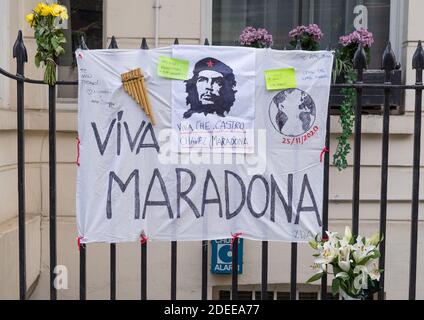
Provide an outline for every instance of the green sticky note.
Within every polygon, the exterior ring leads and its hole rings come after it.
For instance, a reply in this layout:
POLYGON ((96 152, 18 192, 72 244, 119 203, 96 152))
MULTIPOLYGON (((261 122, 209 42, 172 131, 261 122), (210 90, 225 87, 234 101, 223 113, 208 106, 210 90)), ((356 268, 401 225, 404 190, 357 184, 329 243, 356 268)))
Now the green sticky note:
POLYGON ((177 59, 164 56, 159 56, 159 62, 157 66, 157 74, 162 77, 167 78, 181 80, 186 80, 188 72, 189 66, 189 61, 185 60, 177 59))
POLYGON ((265 71, 266 90, 277 90, 291 88, 296 88, 297 84, 296 83, 296 73, 294 68, 284 68, 280 69, 266 70, 265 71))

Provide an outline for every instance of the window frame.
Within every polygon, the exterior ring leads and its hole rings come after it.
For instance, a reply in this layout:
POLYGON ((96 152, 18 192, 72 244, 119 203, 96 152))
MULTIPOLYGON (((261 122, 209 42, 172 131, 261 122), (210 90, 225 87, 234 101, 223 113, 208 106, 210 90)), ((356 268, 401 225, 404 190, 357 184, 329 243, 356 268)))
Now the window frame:
MULTIPOLYGON (((390 18, 389 35, 389 39, 392 45, 392 48, 399 62, 402 55, 402 48, 405 37, 405 32, 407 19, 405 19, 405 14, 407 14, 407 1, 395 0, 390 0, 390 18)), ((213 42, 212 35, 213 13, 213 0, 201 0, 201 38, 203 39, 207 38, 211 44, 213 42)))
MULTIPOLYGON (((60 97, 59 95, 58 86, 56 86, 56 99, 57 103, 56 108, 61 111, 77 111, 78 105, 78 97, 72 98, 66 97, 60 97)), ((107 4, 109 0, 103 0, 102 9, 102 21, 103 19, 102 28, 102 47, 106 49, 107 41, 107 26, 106 28, 107 20, 107 4)), ((59 66, 56 66, 56 72, 59 76, 59 66)), ((54 0, 55 4, 59 0, 54 0)), ((68 9, 69 12, 69 8, 68 9)))

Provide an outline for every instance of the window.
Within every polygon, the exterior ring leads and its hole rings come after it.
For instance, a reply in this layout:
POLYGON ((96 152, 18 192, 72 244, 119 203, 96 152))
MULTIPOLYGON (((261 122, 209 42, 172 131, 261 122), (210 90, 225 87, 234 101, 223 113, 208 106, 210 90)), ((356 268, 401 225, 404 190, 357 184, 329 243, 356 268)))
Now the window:
MULTIPOLYGON (((261 300, 261 296, 260 285, 242 285, 238 293, 238 300, 261 300)), ((289 284, 285 284, 283 285, 271 285, 271 290, 267 292, 267 300, 290 300, 290 292, 285 290, 288 290, 289 284)), ((309 289, 306 288, 296 292, 296 299, 301 300, 320 300, 319 287, 312 287, 309 289)), ((218 294, 213 294, 214 299, 225 300, 230 300, 232 296, 232 292, 230 287, 222 287, 212 290, 218 294)))
POLYGON ((299 292, 298 297, 299 295, 299 300, 317 300, 318 298, 318 293, 316 292, 299 292))
MULTIPOLYGON (((83 0, 60 0, 59 3, 67 7, 69 14, 69 19, 64 27, 64 31, 67 42, 65 46, 65 54, 59 58, 58 76, 58 80, 66 80, 70 81, 77 80, 76 62, 74 52, 79 47, 81 36, 83 36, 87 45, 90 49, 99 49, 103 48, 103 0, 93 0, 89 1, 83 0)), ((58 86, 58 98, 76 98, 78 89, 77 86, 58 86)))
POLYGON ((325 34, 320 44, 324 49, 330 42, 333 47, 337 45, 339 37, 354 30, 354 25, 366 27, 374 34, 375 41, 371 53, 371 62, 369 68, 380 69, 382 53, 389 39, 390 29, 390 0, 348 0, 344 1, 336 0, 267 0, 263 1, 249 0, 213 0, 212 9, 212 39, 214 45, 232 45, 236 44, 241 30, 246 26, 265 27, 271 32, 274 38, 274 48, 281 49, 285 46, 290 49, 289 43, 288 32, 294 27, 300 24, 317 23, 325 34))
MULTIPOLYGON (((273 300, 274 298, 274 292, 272 291, 268 291, 267 294, 267 300, 273 300)), ((261 300, 262 291, 261 293, 261 291, 255 291, 255 300, 261 300)))
POLYGON ((277 294, 277 300, 290 300, 290 293, 288 292, 284 292, 278 291, 277 294))
POLYGON ((231 295, 230 291, 224 290, 220 290, 219 293, 219 300, 230 300, 231 296, 231 295))

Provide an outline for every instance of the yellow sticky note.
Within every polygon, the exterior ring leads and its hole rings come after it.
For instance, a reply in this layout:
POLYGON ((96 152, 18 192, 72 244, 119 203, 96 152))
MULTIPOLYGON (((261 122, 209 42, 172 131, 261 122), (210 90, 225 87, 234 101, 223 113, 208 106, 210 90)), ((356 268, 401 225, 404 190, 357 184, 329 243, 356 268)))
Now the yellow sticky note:
POLYGON ((280 69, 266 70, 265 71, 266 90, 276 90, 292 88, 296 88, 297 85, 296 80, 296 73, 294 68, 284 68, 280 69))
POLYGON ((157 74, 162 77, 167 78, 181 80, 186 80, 188 72, 189 66, 189 61, 185 60, 177 59, 164 56, 159 56, 159 62, 157 65, 157 74))

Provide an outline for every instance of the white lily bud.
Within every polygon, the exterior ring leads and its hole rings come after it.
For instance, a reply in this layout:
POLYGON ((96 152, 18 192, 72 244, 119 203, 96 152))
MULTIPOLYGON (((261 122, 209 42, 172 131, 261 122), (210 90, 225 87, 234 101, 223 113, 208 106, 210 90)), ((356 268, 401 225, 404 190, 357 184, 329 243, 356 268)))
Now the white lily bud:
POLYGON ((349 226, 346 226, 345 229, 345 237, 348 242, 350 242, 350 241, 352 238, 352 234, 351 230, 349 226))
POLYGON ((369 244, 376 246, 379 243, 380 239, 379 233, 374 233, 376 234, 373 234, 371 238, 369 240, 369 244))

